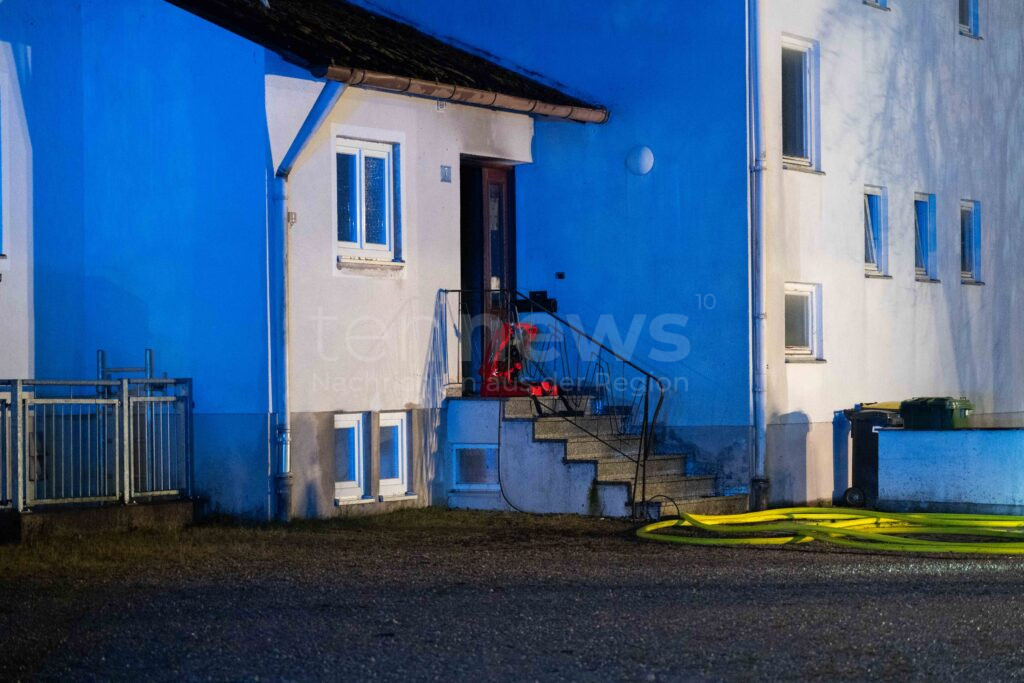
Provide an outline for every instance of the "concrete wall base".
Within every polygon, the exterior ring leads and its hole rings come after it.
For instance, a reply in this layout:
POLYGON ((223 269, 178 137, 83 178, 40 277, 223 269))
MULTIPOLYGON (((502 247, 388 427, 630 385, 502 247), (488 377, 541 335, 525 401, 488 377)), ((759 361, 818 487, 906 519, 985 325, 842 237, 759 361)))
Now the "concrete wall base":
POLYGON ((965 502, 955 503, 928 501, 896 500, 879 500, 875 506, 879 511, 914 513, 912 512, 933 513, 979 514, 1024 516, 1024 505, 982 504, 965 502))
POLYGON ((83 535, 140 530, 179 530, 194 522, 196 517, 196 510, 194 501, 167 501, 143 504, 99 506, 95 507, 41 509, 19 513, 13 510, 0 511, 0 542, 6 543, 32 541, 56 535, 83 535))

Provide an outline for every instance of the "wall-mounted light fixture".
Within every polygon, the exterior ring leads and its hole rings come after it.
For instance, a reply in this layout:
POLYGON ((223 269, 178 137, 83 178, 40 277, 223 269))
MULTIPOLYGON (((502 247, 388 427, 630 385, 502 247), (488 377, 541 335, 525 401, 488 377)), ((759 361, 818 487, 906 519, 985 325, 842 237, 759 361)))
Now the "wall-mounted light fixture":
POLYGON ((636 146, 629 151, 626 157, 626 164, 628 171, 636 175, 646 175, 652 170, 654 163, 654 156, 652 150, 646 146, 636 146))

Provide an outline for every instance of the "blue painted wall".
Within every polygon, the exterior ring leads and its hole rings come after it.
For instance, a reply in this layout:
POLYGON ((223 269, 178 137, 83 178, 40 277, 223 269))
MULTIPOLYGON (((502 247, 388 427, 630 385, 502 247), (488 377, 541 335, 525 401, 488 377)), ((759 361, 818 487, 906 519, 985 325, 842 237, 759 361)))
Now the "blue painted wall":
POLYGON ((466 0, 366 0, 364 4, 408 19, 428 32, 488 50, 503 61, 533 70, 610 109, 611 121, 599 126, 537 120, 533 165, 517 169, 517 206, 519 289, 545 289, 558 298, 562 312, 578 312, 592 328, 603 313, 613 315, 624 339, 634 315, 686 315, 685 327, 668 329, 686 336, 690 353, 681 361, 661 362, 648 356, 648 348, 672 349, 641 336, 635 357, 672 380, 681 380, 670 402, 668 421, 674 425, 749 425, 748 250, 745 85, 745 4, 740 0, 631 0, 595 5, 588 0, 519 0, 504 7, 466 0), (647 176, 630 175, 624 165, 628 151, 639 144, 653 149, 655 169, 647 176))
MULTIPOLYGON (((95 349, 105 348, 114 364, 139 363, 144 347, 155 348, 158 370, 196 378, 197 474, 206 492, 232 511, 265 514, 268 494, 266 267, 266 204, 269 160, 264 104, 265 50, 159 0, 6 0, 0 4, 0 39, 15 45, 34 148, 36 363, 38 377, 89 377, 95 373, 95 349)), ((735 0, 712 3, 663 0, 609 3, 598 11, 586 0, 520 0, 498 13, 492 5, 461 0, 380 0, 380 6, 443 36, 451 36, 544 74, 611 108, 612 120, 601 126, 537 121, 533 163, 517 172, 520 289, 546 289, 560 300, 562 313, 578 313, 589 327, 610 314, 624 336, 635 316, 679 315, 670 330, 689 352, 681 361, 657 361, 647 352, 670 347, 653 340, 646 325, 633 356, 677 383, 666 421, 679 427, 732 426, 742 430, 749 424, 744 37, 744 2, 735 0), (629 175, 623 160, 634 145, 649 145, 657 159, 651 175, 629 175)))
POLYGON ((27 65, 20 77, 34 150, 36 376, 43 378, 94 377, 96 349, 103 348, 114 365, 140 365, 144 348, 155 348, 157 371, 196 379, 197 476, 207 491, 235 511, 263 514, 267 485, 266 169, 269 155, 264 109, 264 50, 160 0, 8 0, 0 5, 0 39, 21 47, 27 65))

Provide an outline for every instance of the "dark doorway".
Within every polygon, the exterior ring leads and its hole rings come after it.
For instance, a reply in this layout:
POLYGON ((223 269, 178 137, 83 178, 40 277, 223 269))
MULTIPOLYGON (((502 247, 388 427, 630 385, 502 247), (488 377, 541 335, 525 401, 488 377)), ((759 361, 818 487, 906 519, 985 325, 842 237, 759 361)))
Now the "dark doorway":
POLYGON ((514 173, 513 167, 495 166, 480 163, 464 162, 461 170, 462 290, 515 290, 514 173))
POLYGON ((506 316, 509 308, 509 294, 515 291, 516 284, 514 198, 514 167, 477 160, 464 160, 461 169, 461 280, 463 315, 468 316, 473 334, 464 337, 463 366, 464 390, 474 394, 478 388, 484 352, 488 347, 489 329, 506 316))

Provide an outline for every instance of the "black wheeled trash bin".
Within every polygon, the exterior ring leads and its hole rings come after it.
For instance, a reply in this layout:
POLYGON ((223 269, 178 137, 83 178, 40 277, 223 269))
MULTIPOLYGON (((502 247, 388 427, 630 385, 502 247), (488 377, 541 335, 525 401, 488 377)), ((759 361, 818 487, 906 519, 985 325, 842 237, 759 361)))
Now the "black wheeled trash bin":
POLYGON ((852 477, 852 486, 846 490, 843 496, 844 504, 851 507, 873 506, 878 499, 878 439, 877 428, 902 426, 898 403, 875 403, 873 404, 860 404, 853 409, 843 411, 851 423, 852 445, 851 471, 852 477))

